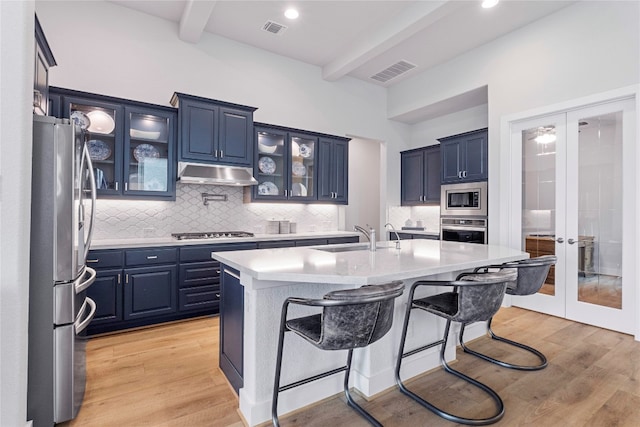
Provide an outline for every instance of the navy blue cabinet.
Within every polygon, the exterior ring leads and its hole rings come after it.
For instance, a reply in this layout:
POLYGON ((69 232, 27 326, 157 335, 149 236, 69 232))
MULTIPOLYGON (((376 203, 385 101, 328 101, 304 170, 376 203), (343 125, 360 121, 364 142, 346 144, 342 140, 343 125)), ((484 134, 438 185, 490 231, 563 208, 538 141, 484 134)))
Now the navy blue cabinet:
POLYGON ((49 108, 49 90, 48 73, 50 67, 57 65, 36 14, 35 19, 35 60, 33 97, 33 113, 40 115, 50 115, 49 108))
POLYGON ((258 185, 246 190, 251 195, 251 201, 288 201, 300 203, 312 203, 316 202, 340 204, 348 204, 348 139, 273 125, 257 123, 255 127, 255 154, 254 175, 258 181, 258 185))
POLYGON ((186 162, 215 163, 251 167, 253 162, 253 113, 257 108, 228 103, 181 93, 175 93, 171 99, 171 104, 179 108, 178 126, 179 130, 179 149, 178 160, 186 162))
POLYGON ((469 182, 486 180, 488 177, 488 131, 486 128, 475 131, 462 134, 439 139, 441 148, 442 173, 441 178, 441 183, 469 182))
POLYGON ((441 169, 440 146, 437 145, 401 152, 401 206, 428 205, 438 205, 440 202, 440 177, 441 169))
POLYGON ((176 157, 175 150, 177 113, 175 109, 161 106, 66 89, 51 87, 53 113, 61 117, 69 118, 79 124, 87 133, 87 144, 94 169, 98 198, 135 198, 142 199, 175 200, 175 186, 176 178, 175 161, 176 157))
POLYGON ((125 270, 124 299, 124 320, 129 320, 175 313, 177 309, 176 294, 176 265, 162 266, 131 268, 125 270))
POLYGON ((319 157, 318 162, 319 166, 318 179, 318 201, 326 201, 338 204, 348 204, 348 140, 342 139, 321 138, 319 140, 319 157))
POLYGON ((223 264, 222 269, 222 279, 221 294, 223 303, 220 312, 220 334, 219 357, 219 366, 237 393, 243 385, 243 346, 244 324, 244 288, 240 283, 239 272, 223 264))
POLYGON ((123 321, 123 290, 122 286, 123 270, 123 250, 100 250, 98 251, 90 251, 87 260, 87 265, 95 269, 97 273, 96 281, 87 289, 87 296, 91 298, 96 304, 96 313, 89 327, 88 333, 91 334, 92 330, 96 326, 123 321))

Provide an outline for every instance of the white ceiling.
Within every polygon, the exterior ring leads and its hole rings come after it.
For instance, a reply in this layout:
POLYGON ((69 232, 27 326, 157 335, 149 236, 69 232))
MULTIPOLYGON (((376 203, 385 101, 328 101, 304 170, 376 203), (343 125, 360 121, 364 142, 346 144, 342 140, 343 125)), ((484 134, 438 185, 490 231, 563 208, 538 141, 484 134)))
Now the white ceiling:
POLYGON ((563 8, 576 1, 502 0, 494 9, 481 9, 479 0, 418 1, 386 0, 365 1, 361 0, 322 1, 312 0, 270 1, 154 0, 112 0, 117 4, 177 23, 176 37, 190 43, 197 43, 204 31, 321 67, 324 80, 335 81, 347 75, 372 83, 388 87, 429 68, 437 65, 563 8), (370 77, 401 60, 408 61, 417 67, 385 83, 375 82, 370 77), (265 31, 261 28, 270 20, 286 26, 286 30, 277 35, 265 31), (284 17, 283 10, 293 5, 300 11, 300 17, 293 21, 284 17))

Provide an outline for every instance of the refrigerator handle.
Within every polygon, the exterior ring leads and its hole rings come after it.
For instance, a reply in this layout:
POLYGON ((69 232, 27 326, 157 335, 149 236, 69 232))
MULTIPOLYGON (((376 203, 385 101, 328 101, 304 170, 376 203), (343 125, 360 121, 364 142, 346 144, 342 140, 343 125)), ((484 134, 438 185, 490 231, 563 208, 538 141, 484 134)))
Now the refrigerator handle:
POLYGON ((95 213, 97 194, 94 171, 93 166, 88 150, 86 143, 83 149, 83 157, 87 162, 87 168, 89 172, 90 177, 91 199, 91 210, 90 221, 88 230, 85 241, 84 248, 84 255, 83 259, 86 259, 89 251, 93 233, 95 220, 95 213))
POLYGON ((89 267, 85 267, 85 271, 89 273, 89 278, 81 282, 75 284, 75 293, 78 294, 85 290, 86 289, 94 283, 96 276, 96 272, 93 268, 89 267))
POLYGON ((80 334, 88 325, 95 316, 96 309, 96 305, 94 301, 90 298, 86 297, 85 301, 81 310, 79 312, 84 313, 87 303, 91 308, 91 310, 87 317, 83 319, 78 318, 74 323, 74 327, 76 335, 80 334))

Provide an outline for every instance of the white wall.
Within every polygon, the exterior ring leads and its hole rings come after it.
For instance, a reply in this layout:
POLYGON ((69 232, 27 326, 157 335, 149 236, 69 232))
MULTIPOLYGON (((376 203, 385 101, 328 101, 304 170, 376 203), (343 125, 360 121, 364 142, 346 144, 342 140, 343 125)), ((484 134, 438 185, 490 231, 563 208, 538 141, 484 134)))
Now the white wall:
POLYGON ((389 89, 388 110, 391 118, 483 86, 488 85, 489 169, 489 241, 498 242, 501 228, 490 226, 500 222, 501 189, 500 182, 500 163, 508 161, 500 152, 500 120, 502 116, 638 83, 640 74, 638 60, 640 47, 638 2, 591 1, 577 3, 532 24, 405 81, 389 89))
POLYGON ((0 386, 0 426, 26 426, 28 291, 30 194, 31 170, 32 109, 31 105, 34 62, 34 6, 32 2, 0 1, 0 386))
POLYGON ((382 229, 384 216, 380 216, 381 198, 380 175, 378 167, 380 164, 381 142, 354 138, 349 143, 349 200, 357 200, 357 203, 350 204, 346 211, 345 225, 347 230, 353 230, 354 225, 359 225, 363 227, 367 224, 375 228, 378 232, 377 240, 386 240, 382 229))

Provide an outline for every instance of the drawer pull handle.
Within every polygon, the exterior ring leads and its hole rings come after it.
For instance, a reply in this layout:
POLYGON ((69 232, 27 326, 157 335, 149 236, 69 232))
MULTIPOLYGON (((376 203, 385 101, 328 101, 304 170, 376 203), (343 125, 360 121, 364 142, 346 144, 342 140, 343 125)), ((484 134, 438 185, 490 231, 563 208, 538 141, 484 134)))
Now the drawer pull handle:
POLYGON ((220 294, 218 293, 214 295, 217 296, 215 297, 219 299, 220 298, 220 294))
POLYGON ((99 261, 99 259, 87 259, 86 262, 89 263, 98 263, 99 261))
POLYGON ((152 255, 154 256, 147 256, 146 258, 149 260, 153 259, 157 259, 159 257, 156 255, 152 255))

